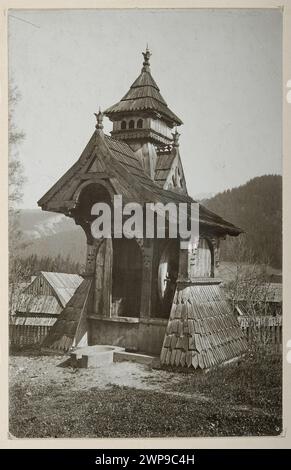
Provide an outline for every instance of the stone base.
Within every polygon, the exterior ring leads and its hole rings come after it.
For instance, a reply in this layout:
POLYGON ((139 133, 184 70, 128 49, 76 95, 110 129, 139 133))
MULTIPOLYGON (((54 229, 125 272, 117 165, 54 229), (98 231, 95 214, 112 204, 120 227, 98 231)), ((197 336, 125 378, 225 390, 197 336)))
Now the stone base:
POLYGON ((124 351, 120 351, 122 352, 114 352, 113 357, 113 361, 115 362, 119 362, 128 361, 146 365, 152 365, 153 362, 155 358, 154 356, 136 353, 131 353, 124 351))
POLYGON ((72 367, 81 368, 96 368, 100 366, 113 363, 113 357, 115 352, 120 352, 124 349, 118 347, 106 345, 96 345, 94 346, 90 346, 83 348, 77 349, 70 354, 70 361, 72 367))
POLYGON ((127 317, 104 317, 95 315, 88 318, 88 341, 90 345, 110 344, 114 346, 118 346, 134 352, 142 352, 149 355, 155 356, 159 356, 161 351, 168 320, 157 318, 127 317))

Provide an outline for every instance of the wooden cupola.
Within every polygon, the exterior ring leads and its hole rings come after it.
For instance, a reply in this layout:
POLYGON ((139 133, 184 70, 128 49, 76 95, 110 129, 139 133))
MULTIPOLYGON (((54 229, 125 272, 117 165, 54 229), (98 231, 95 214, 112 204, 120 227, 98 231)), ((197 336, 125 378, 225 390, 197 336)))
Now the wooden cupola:
POLYGON ((172 132, 174 127, 179 126, 183 123, 169 108, 166 102, 162 96, 159 88, 151 74, 150 65, 150 52, 148 46, 143 54, 144 59, 141 73, 131 86, 129 90, 120 101, 107 109, 104 113, 113 123, 112 137, 126 142, 138 156, 146 172, 154 179, 154 175, 156 167, 156 150, 159 151, 163 149, 167 146, 171 146, 173 142, 172 132))
POLYGON ((113 130, 110 134, 114 137, 127 142, 144 140, 153 142, 158 146, 172 143, 172 130, 174 126, 180 126, 182 122, 168 107, 166 102, 160 92, 159 88, 151 74, 150 65, 150 58, 151 54, 148 48, 143 53, 144 59, 141 73, 131 86, 129 90, 121 100, 106 110, 104 114, 108 116, 113 123, 113 130))

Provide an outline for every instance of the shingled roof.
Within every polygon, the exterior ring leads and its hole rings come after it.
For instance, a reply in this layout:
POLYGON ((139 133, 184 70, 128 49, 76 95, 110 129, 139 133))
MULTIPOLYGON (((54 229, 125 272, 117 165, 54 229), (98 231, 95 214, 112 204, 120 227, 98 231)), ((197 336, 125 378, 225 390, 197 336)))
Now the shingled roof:
POLYGON ((75 292, 73 296, 59 316, 56 322, 52 327, 48 335, 44 340, 42 344, 42 349, 56 352, 57 353, 63 353, 68 351, 71 347, 76 346, 83 337, 86 332, 86 309, 92 281, 88 279, 84 279, 75 292))
POLYGON ((143 67, 141 73, 131 86, 129 90, 120 101, 107 109, 104 114, 109 117, 113 117, 118 114, 122 114, 130 112, 143 111, 148 111, 160 114, 172 123, 172 125, 181 125, 182 121, 169 109, 167 104, 160 92, 159 88, 151 74, 149 60, 151 54, 147 49, 146 53, 143 53, 144 59, 143 67))
POLYGON ((22 292, 20 293, 16 307, 16 313, 24 315, 57 315, 61 312, 63 307, 55 296, 51 295, 45 295, 41 294, 29 293, 22 292))
POLYGON ((155 176, 154 178, 156 183, 159 187, 163 187, 168 177, 170 171, 172 167, 173 162, 176 156, 172 153, 166 152, 168 153, 161 153, 157 155, 157 160, 155 170, 155 176))
POLYGON ((56 294, 63 307, 66 305, 73 295, 78 287, 82 283, 83 279, 80 275, 76 274, 67 273, 49 272, 41 271, 41 273, 49 283, 56 294))
POLYGON ((247 348, 247 342, 236 318, 233 314, 229 305, 223 296, 217 283, 209 281, 209 285, 205 280, 200 283, 186 285, 178 284, 173 303, 160 357, 162 365, 177 367, 185 367, 197 369, 208 369, 240 356, 247 348))
MULTIPOLYGON (((166 204, 170 202, 179 203, 188 203, 195 202, 190 196, 161 188, 145 173, 138 159, 127 143, 116 140, 109 136, 103 134, 103 132, 98 132, 93 134, 90 140, 78 161, 69 169, 47 193, 38 201, 38 205, 45 210, 64 213, 68 215, 70 210, 77 202, 73 198, 82 176, 88 175, 89 168, 95 163, 95 171, 91 174, 98 179, 98 170, 102 173, 108 172, 109 181, 117 194, 121 194, 125 202, 151 203, 160 202, 166 204)), ((207 228, 211 228, 221 233, 236 236, 243 231, 201 205, 200 206, 200 225, 207 228)))

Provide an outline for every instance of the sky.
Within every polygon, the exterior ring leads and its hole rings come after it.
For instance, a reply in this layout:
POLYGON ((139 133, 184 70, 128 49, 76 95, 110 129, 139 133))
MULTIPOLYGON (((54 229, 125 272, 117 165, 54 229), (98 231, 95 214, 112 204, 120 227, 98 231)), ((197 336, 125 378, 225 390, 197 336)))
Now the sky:
MULTIPOLYGON (((24 166, 26 180, 22 208, 36 208, 38 200, 79 157, 94 130, 95 122, 94 112, 106 108, 120 100, 140 73, 143 59, 142 54, 148 42, 151 53, 151 72, 171 110, 181 118, 184 124, 180 128, 180 150, 189 192, 193 197, 220 192, 243 184, 255 176, 282 173, 282 63, 282 15, 280 10, 182 10, 9 10, 9 76, 17 86, 22 96, 15 110, 15 122, 25 134, 25 139, 19 148, 19 154, 24 166)), ((112 128, 111 121, 104 119, 105 132, 109 133, 112 128)))

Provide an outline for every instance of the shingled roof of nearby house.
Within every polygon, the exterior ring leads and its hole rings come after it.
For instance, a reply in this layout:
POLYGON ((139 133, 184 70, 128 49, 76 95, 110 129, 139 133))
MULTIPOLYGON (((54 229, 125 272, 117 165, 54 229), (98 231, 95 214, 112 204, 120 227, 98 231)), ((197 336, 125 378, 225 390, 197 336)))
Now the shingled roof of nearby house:
POLYGON ((80 275, 76 274, 65 273, 49 272, 41 271, 41 273, 46 279, 56 294, 62 305, 64 307, 68 302, 74 294, 76 290, 79 286, 82 283, 83 279, 80 275))
POLYGON ((33 280, 20 294, 16 303, 15 310, 17 315, 35 315, 39 316, 44 315, 59 315, 68 302, 74 294, 76 290, 83 280, 83 278, 77 274, 49 272, 41 271, 38 276, 35 276, 33 280), (43 276, 51 287, 55 295, 43 294, 37 294, 29 290, 39 276, 43 276))
POLYGON ((282 303, 282 283, 267 283, 258 286, 250 290, 246 288, 245 293, 241 291, 239 295, 236 299, 236 301, 261 302, 278 303, 282 303))
POLYGON ((16 307, 16 314, 24 314, 37 315, 41 314, 54 315, 58 315, 62 310, 62 306, 56 297, 52 295, 45 295, 41 294, 39 295, 31 293, 26 293, 24 292, 19 295, 18 301, 16 307))
POLYGON ((55 316, 48 317, 44 317, 39 315, 30 315, 28 316, 15 316, 11 319, 11 323, 10 324, 18 326, 34 326, 51 327, 55 324, 56 320, 57 320, 55 316))
POLYGON ((113 105, 106 110, 105 113, 108 117, 112 117, 117 114, 140 111, 148 111, 153 112, 156 114, 160 114, 172 123, 172 125, 181 125, 182 121, 169 109, 166 102, 161 94, 158 86, 152 76, 150 71, 149 60, 151 54, 147 49, 146 53, 143 53, 144 59, 143 67, 141 73, 131 86, 129 90, 119 102, 113 105))

